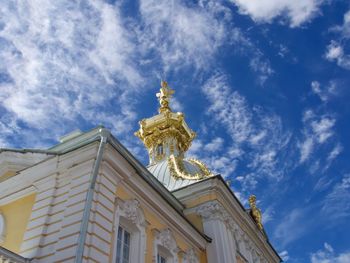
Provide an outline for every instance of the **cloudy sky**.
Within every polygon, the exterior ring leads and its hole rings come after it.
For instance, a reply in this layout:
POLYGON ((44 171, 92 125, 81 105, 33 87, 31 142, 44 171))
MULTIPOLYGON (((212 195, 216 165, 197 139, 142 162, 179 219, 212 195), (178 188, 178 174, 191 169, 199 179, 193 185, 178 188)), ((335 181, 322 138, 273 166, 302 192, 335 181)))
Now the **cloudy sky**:
POLYGON ((200 0, 196 1, 166 0, 115 1, 89 0, 81 1, 65 0, 5 0, 0 2, 0 147, 43 148, 56 144, 60 136, 76 129, 86 131, 99 124, 104 125, 146 165, 147 159, 145 150, 133 133, 138 127, 138 120, 157 113, 156 93, 161 79, 165 79, 176 92, 172 105, 173 111, 183 111, 190 126, 198 134, 188 154, 204 160, 212 170, 232 180, 232 188, 245 205, 250 193, 256 194, 264 215, 264 223, 272 244, 287 262, 332 262, 341 263, 350 262, 350 136, 350 2, 338 0, 200 0))

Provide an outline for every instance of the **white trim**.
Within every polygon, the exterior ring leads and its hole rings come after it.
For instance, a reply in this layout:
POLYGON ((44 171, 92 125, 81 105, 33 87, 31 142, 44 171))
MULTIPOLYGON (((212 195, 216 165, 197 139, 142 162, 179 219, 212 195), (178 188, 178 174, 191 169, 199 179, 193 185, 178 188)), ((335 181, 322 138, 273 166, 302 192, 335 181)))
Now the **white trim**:
POLYGON ((0 245, 5 241, 6 235, 6 219, 3 213, 0 210, 0 245))
POLYGON ((116 262, 118 231, 119 226, 121 226, 130 233, 131 237, 130 244, 130 255, 129 261, 130 263, 134 262, 143 263, 145 262, 146 246, 146 223, 144 215, 139 203, 136 199, 132 199, 123 201, 123 200, 116 198, 117 206, 115 211, 114 230, 114 237, 113 252, 112 262, 116 262))

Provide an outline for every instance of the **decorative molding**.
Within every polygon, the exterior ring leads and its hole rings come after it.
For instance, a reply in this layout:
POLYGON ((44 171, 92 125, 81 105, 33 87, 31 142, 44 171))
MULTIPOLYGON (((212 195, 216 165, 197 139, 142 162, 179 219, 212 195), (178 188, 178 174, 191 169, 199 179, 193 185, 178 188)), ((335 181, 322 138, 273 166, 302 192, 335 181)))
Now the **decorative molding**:
POLYGON ((199 263, 199 259, 198 256, 195 251, 194 248, 189 248, 191 249, 188 249, 185 253, 183 257, 183 263, 199 263))
POLYGON ((227 218, 229 218, 229 216, 227 212, 223 207, 218 201, 212 201, 205 203, 197 207, 195 212, 201 216, 204 220, 217 220, 226 221, 227 218))
POLYGON ((169 250, 169 251, 173 251, 177 250, 177 245, 172 233, 170 229, 164 229, 164 230, 160 232, 156 235, 156 239, 159 241, 157 243, 161 245, 165 248, 169 250))
POLYGON ((172 232, 169 228, 166 228, 161 231, 155 230, 154 232, 155 236, 154 243, 154 257, 156 260, 160 248, 165 249, 167 252, 167 262, 172 263, 177 263, 178 261, 178 254, 180 250, 177 245, 176 241, 172 232))
POLYGON ((167 161, 168 163, 171 176, 175 178, 176 180, 180 179, 195 180, 199 180, 213 176, 213 175, 203 163, 198 160, 194 159, 190 159, 186 160, 188 162, 199 169, 199 172, 191 173, 186 170, 184 164, 185 159, 181 156, 177 157, 176 156, 172 154, 168 157, 167 161))
POLYGON ((138 225, 139 224, 144 224, 145 222, 145 218, 143 213, 140 207, 140 204, 138 200, 134 199, 129 199, 131 200, 122 201, 120 200, 119 202, 121 215, 125 217, 126 219, 130 221, 134 224, 138 225))

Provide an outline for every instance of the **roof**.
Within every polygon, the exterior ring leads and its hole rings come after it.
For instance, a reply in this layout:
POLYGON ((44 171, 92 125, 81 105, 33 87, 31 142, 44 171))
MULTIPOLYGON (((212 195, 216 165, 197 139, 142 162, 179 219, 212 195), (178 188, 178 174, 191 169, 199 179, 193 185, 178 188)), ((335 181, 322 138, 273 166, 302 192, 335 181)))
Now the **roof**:
POLYGON ((191 159, 178 158, 172 155, 170 157, 164 160, 148 166, 147 169, 170 191, 187 186, 205 178, 212 175, 206 168, 203 164, 199 163, 197 160, 191 159))
POLYGON ((183 213, 184 207, 180 201, 169 191, 148 171, 146 167, 137 160, 116 138, 112 135, 110 131, 102 126, 99 126, 85 133, 76 136, 54 146, 47 150, 51 153, 63 154, 74 150, 94 142, 99 141, 103 141, 110 144, 116 151, 120 153, 131 166, 136 170, 138 175, 144 180, 157 192, 163 197, 165 201, 191 225, 207 242, 211 242, 211 238, 207 236, 200 231, 187 219, 183 213))

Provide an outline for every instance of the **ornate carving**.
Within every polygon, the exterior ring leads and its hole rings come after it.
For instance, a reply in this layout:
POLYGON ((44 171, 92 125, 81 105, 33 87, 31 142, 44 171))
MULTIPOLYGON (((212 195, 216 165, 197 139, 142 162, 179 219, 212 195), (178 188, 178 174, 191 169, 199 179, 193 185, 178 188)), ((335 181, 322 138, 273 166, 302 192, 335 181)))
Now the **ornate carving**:
POLYGON ((213 220, 220 219, 218 220, 226 221, 229 216, 226 211, 219 202, 215 201, 210 201, 212 202, 208 202, 201 205, 196 209, 196 212, 202 217, 207 220, 213 220))
POLYGON ((145 145, 148 149, 156 147, 159 141, 164 142, 166 138, 175 138, 177 142, 177 146, 179 150, 183 151, 187 151, 190 146, 192 141, 196 134, 191 130, 187 126, 184 121, 183 115, 180 113, 175 113, 169 112, 167 113, 162 113, 154 117, 140 122, 140 129, 134 134, 138 137, 143 141, 145 145))
MULTIPOLYGON (((169 139, 174 139, 171 147, 167 144, 167 152, 174 152, 175 147, 179 151, 178 155, 183 155, 184 152, 187 151, 190 146, 192 141, 196 135, 187 125, 184 119, 184 113, 176 113, 172 112, 169 106, 170 99, 173 95, 174 91, 168 87, 168 84, 162 80, 160 92, 157 95, 160 105, 159 114, 150 118, 139 121, 140 129, 134 134, 141 139, 148 150, 153 149, 154 153, 158 143, 165 143, 169 139)), ((154 161, 159 161, 164 159, 159 156, 150 156, 151 163, 154 161)))
POLYGON ((198 180, 200 180, 204 178, 212 176, 212 175, 208 169, 204 164, 197 160, 193 159, 189 159, 188 162, 198 167, 200 172, 201 173, 196 173, 192 174, 186 171, 186 170, 183 163, 183 158, 179 157, 175 157, 174 155, 170 155, 168 159, 168 162, 171 176, 172 176, 176 179, 198 180))
POLYGON ((183 263, 199 263, 199 259, 193 248, 189 249, 185 252, 183 259, 183 263))
POLYGON ((132 223, 137 224, 144 223, 145 220, 144 217, 142 210, 141 210, 139 201, 135 199, 129 199, 131 200, 122 201, 120 204, 120 208, 122 213, 124 217, 132 222, 132 223))
POLYGON ((177 247, 176 242, 170 230, 171 229, 165 229, 159 233, 157 238, 158 238, 160 245, 161 245, 169 250, 172 250, 177 247))
POLYGON ((249 198, 249 202, 251 210, 251 214, 259 229, 262 230, 263 230, 262 219, 262 214, 259 208, 257 208, 256 203, 256 197, 255 195, 251 195, 249 198))
POLYGON ((159 98, 158 99, 160 104, 159 113, 171 111, 170 106, 169 108, 170 99, 174 93, 175 91, 171 89, 166 81, 161 81, 161 85, 160 92, 155 95, 159 98))

